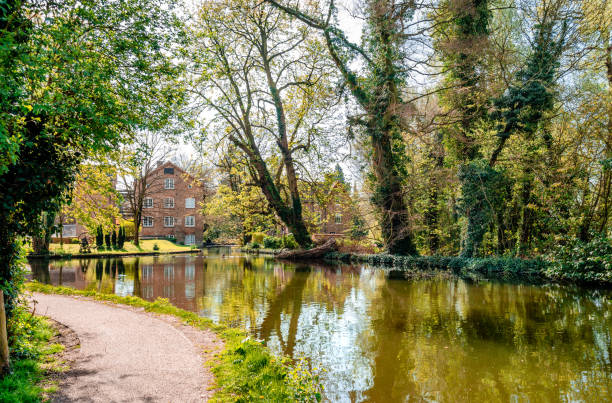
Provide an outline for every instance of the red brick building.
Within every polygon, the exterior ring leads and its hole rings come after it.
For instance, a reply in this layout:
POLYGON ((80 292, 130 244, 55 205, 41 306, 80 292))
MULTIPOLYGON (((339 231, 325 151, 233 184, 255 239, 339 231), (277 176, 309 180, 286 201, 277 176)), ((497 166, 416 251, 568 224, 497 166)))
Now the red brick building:
POLYGON ((200 204, 204 196, 204 188, 198 180, 171 162, 165 162, 150 173, 149 183, 159 183, 146 197, 144 201, 140 235, 141 239, 160 238, 175 238, 177 242, 189 245, 202 244, 204 224, 203 217, 200 212, 200 204))

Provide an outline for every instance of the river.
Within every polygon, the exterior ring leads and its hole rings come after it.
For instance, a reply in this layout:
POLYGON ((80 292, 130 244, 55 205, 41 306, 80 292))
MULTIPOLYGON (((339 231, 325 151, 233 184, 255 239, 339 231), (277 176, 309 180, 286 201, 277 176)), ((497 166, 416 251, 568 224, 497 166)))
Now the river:
POLYGON ((151 301, 159 297, 167 298, 176 306, 248 331, 253 337, 264 341, 274 352, 295 358, 304 357, 321 373, 325 400, 337 402, 387 402, 404 401, 477 402, 606 401, 612 400, 612 290, 553 284, 536 285, 480 280, 466 280, 446 275, 410 280, 389 278, 385 271, 364 265, 291 264, 277 261, 271 257, 245 256, 233 248, 207 249, 203 255, 175 255, 31 262, 33 277, 41 282, 122 295, 135 295, 151 301))

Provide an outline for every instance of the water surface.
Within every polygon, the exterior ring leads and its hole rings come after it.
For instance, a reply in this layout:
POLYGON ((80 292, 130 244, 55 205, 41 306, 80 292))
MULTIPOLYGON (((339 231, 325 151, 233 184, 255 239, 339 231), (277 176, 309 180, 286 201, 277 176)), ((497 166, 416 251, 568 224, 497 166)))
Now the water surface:
POLYGON ((456 278, 442 278, 411 280, 391 279, 382 271, 363 265, 288 264, 266 257, 247 257, 229 249, 217 249, 198 256, 162 256, 32 262, 33 277, 42 282, 123 295, 136 295, 148 300, 167 298, 177 306, 249 331, 254 337, 265 341, 274 352, 294 357, 307 357, 314 368, 321 368, 326 400, 343 402, 356 401, 392 402, 399 401, 483 402, 608 401, 612 392, 611 291, 554 285, 535 286, 488 281, 470 282, 456 278))

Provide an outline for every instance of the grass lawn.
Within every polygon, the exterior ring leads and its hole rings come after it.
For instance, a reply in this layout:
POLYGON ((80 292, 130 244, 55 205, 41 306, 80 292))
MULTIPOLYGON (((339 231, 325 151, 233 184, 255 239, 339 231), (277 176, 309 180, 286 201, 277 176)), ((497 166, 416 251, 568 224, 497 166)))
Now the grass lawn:
MULTIPOLYGON (((159 239, 157 240, 141 240, 139 248, 130 242, 126 242, 123 249, 115 249, 107 250, 106 248, 98 250, 95 246, 91 248, 91 253, 119 254, 139 252, 166 252, 187 251, 192 249, 191 245, 188 246, 176 244, 168 240, 159 239), (158 244, 159 250, 154 250, 154 244, 158 244)), ((62 249, 59 243, 50 244, 50 252, 57 254, 78 254, 79 252, 80 245, 76 244, 64 244, 62 249)))

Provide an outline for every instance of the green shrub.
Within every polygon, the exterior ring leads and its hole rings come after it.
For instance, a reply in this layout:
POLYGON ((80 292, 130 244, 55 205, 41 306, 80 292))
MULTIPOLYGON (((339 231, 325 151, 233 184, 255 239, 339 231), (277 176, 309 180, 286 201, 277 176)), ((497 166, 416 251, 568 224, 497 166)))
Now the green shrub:
POLYGON ((70 243, 75 244, 79 244, 80 242, 81 241, 77 238, 72 238, 74 239, 71 239, 70 243))
POLYGON ((123 249, 126 237, 125 232, 125 228, 126 227, 122 226, 118 228, 120 229, 119 230, 117 238, 117 245, 118 249, 123 249))
POLYGON ((278 249, 282 248, 283 243, 282 239, 278 237, 268 236, 263 239, 263 244, 264 248, 271 249, 278 249))
POLYGON ((577 239, 566 239, 550 256, 551 263, 545 273, 551 278, 590 282, 612 282, 612 240, 601 234, 597 234, 588 242, 583 242, 577 239))
POLYGON ((365 220, 359 216, 354 216, 352 221, 352 225, 350 229, 350 238, 354 240, 359 240, 364 238, 368 233, 368 231, 365 220))
POLYGON ((154 252, 155 251, 158 251, 160 249, 157 243, 155 243, 153 247, 154 252))
POLYGON ((292 233, 288 235, 284 235, 282 238, 282 248, 291 249, 298 249, 299 247, 298 243, 296 242, 294 237, 292 233))
POLYGON ((254 243, 262 244, 264 239, 266 236, 266 234, 262 232, 252 232, 251 235, 251 242, 254 243))
POLYGON ((248 248, 253 249, 260 249, 261 247, 262 246, 258 243, 256 242, 252 242, 248 244, 248 248))
POLYGON ((98 248, 102 248, 104 244, 104 236, 103 231, 101 226, 98 226, 96 230, 96 245, 98 248))
POLYGON ((53 391, 54 386, 43 387, 40 382, 51 373, 62 369, 55 366, 56 362, 53 355, 63 349, 62 345, 54 344, 48 344, 54 332, 45 319, 31 314, 23 302, 15 308, 12 316, 8 322, 11 368, 11 372, 0 380, 0 402, 32 402, 45 401, 43 393, 53 391))

